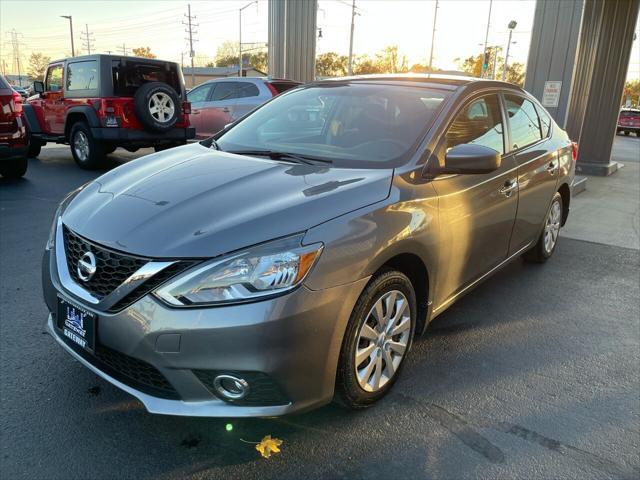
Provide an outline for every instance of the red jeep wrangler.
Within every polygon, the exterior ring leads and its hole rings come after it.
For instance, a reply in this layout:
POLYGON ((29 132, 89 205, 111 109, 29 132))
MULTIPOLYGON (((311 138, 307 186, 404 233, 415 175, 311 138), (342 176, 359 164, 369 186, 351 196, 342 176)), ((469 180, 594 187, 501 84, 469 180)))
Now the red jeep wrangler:
POLYGON ((186 100, 184 81, 180 67, 177 63, 143 58, 107 55, 88 55, 51 62, 48 66, 44 82, 34 81, 34 90, 39 96, 31 99, 24 107, 24 114, 31 137, 29 157, 33 157, 39 154, 41 146, 48 142, 70 144, 73 158, 80 167, 90 169, 102 167, 106 155, 120 146, 132 152, 142 147, 154 147, 159 150, 183 144, 195 136, 195 129, 189 126, 190 105, 186 100))

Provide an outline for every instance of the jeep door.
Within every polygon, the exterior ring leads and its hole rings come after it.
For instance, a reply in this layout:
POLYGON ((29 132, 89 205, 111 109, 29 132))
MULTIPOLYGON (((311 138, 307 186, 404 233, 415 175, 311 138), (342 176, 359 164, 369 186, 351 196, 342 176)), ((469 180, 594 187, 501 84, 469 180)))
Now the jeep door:
POLYGON ((237 98, 237 86, 238 82, 230 81, 213 82, 213 89, 208 100, 200 109, 200 115, 201 129, 198 135, 208 137, 223 129, 227 124, 233 122, 233 114, 237 98))
POLYGON ((210 98, 215 84, 213 83, 205 83, 193 89, 187 94, 187 98, 191 105, 191 114, 189 115, 190 125, 196 129, 196 138, 200 138, 203 139, 208 137, 204 133, 203 120, 204 116, 202 111, 206 106, 210 98))
MULTIPOLYGON (((504 93, 505 108, 508 118, 508 127, 510 141, 507 150, 518 166, 518 186, 519 204, 509 253, 514 253, 536 240, 541 231, 552 197, 556 190, 559 173, 559 161, 556 150, 550 146, 549 133, 551 122, 549 117, 539 116, 534 103, 521 94, 515 93, 504 93)), ((539 107, 541 114, 545 112, 539 107)))
POLYGON ((41 96, 42 100, 41 104, 42 108, 45 132, 52 134, 64 134, 65 111, 63 91, 63 77, 64 63, 50 64, 47 70, 45 81, 45 90, 41 96))
MULTIPOLYGON (((443 174, 436 177, 432 183, 438 195, 440 227, 439 240, 442 250, 439 263, 435 312, 442 309, 464 289, 507 258, 512 231, 516 215, 518 201, 517 184, 517 165, 512 155, 502 159, 500 168, 492 172, 483 174, 443 174)), ((505 135, 504 118, 498 93, 478 94, 468 100, 456 112, 434 151, 438 162, 443 166, 446 151, 459 144, 477 144, 492 148, 500 153, 504 153, 505 135)))

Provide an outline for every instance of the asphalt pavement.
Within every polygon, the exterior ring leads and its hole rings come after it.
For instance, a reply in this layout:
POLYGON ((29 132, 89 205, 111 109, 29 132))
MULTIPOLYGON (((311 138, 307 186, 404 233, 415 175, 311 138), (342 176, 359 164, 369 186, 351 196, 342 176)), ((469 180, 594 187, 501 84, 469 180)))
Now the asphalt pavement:
MULTIPOLYGON (((191 479, 210 478, 241 479, 422 478, 599 479, 640 477, 640 261, 638 249, 590 241, 589 233, 580 232, 580 239, 561 237, 555 257, 543 266, 515 261, 436 319, 425 336, 416 341, 398 384, 382 402, 366 411, 349 412, 333 404, 308 413, 275 419, 197 419, 151 415, 135 399, 102 380, 68 356, 43 329, 47 311, 41 297, 40 260, 56 205, 65 193, 99 174, 75 168, 67 147, 45 148, 39 159, 31 160, 26 178, 17 182, 0 179, 0 479, 191 479), (269 459, 260 458, 254 444, 267 434, 282 439, 281 453, 269 459)), ((114 163, 136 157, 132 154, 116 153, 114 163)), ((577 207, 592 197, 574 198, 577 207)), ((631 136, 615 142, 640 142, 631 136)))

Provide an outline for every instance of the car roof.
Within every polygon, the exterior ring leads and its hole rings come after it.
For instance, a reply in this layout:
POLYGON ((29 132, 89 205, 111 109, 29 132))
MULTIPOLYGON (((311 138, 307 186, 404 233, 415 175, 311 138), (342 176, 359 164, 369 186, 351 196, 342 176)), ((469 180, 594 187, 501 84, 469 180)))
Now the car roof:
POLYGON ((91 60, 104 57, 109 58, 116 60, 134 60, 138 61, 142 60, 150 63, 167 64, 165 63, 177 64, 177 62, 159 59, 152 59, 144 57, 129 56, 123 55, 101 54, 92 54, 90 55, 81 55, 73 57, 68 57, 55 60, 49 62, 49 64, 57 63, 61 63, 67 61, 76 61, 91 60))
POLYGON ((448 90, 456 90, 462 87, 471 85, 494 86, 510 89, 518 91, 523 91, 519 86, 511 83, 488 79, 482 79, 470 76, 460 73, 428 73, 424 74, 416 73, 408 73, 406 74, 379 74, 339 77, 321 80, 313 83, 320 84, 326 83, 345 82, 356 83, 360 82, 365 83, 401 84, 403 85, 419 83, 448 90))
POLYGON ((238 77, 233 76, 229 77, 221 77, 208 80, 196 86, 202 85, 207 83, 211 83, 225 81, 230 81, 247 82, 252 83, 256 81, 271 82, 280 82, 296 84, 301 84, 295 81, 283 78, 275 78, 267 76, 251 77, 238 77))

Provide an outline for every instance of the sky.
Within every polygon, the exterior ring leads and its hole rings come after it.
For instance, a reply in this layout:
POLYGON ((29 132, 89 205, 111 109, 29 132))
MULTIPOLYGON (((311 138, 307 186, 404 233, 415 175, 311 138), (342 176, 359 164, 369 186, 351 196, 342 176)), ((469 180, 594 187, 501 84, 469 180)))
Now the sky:
MULTIPOLYGON (((248 4, 249 0, 186 1, 164 0, 81 0, 71 1, 1 0, 0 5, 0 68, 5 61, 8 73, 16 73, 11 33, 15 28, 23 69, 31 52, 41 52, 53 58, 63 58, 71 52, 68 20, 57 15, 73 15, 75 54, 86 53, 86 33, 88 29, 93 52, 121 52, 123 48, 147 46, 160 58, 188 63, 188 46, 185 29, 187 3, 191 3, 191 12, 194 16, 196 65, 213 60, 217 47, 226 40, 239 41, 239 9, 248 4)), ((428 62, 436 0, 356 0, 357 11, 354 40, 354 54, 373 54, 390 44, 398 45, 400 52, 408 56, 409 64, 428 62)), ((478 54, 483 51, 489 10, 489 0, 439 0, 434 48, 434 66, 447 70, 458 69, 456 59, 478 54)), ((526 64, 536 0, 494 0, 491 15, 488 44, 507 47, 509 20, 517 21, 510 50, 510 60, 526 64)), ((323 36, 317 40, 317 54, 332 51, 348 54, 351 13, 351 0, 318 0, 318 24, 323 36)), ((242 14, 243 42, 267 43, 268 0, 261 0, 245 9, 242 14)), ((634 44, 628 78, 640 78, 640 48, 638 39, 634 44)))

